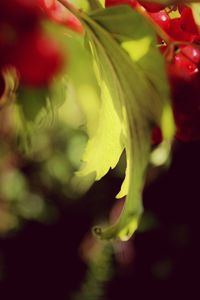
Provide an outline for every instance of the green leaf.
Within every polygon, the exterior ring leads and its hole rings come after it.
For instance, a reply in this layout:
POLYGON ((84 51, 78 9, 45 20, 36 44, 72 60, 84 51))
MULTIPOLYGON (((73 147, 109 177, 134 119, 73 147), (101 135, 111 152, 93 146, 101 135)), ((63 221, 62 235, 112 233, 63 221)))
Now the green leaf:
POLYGON ((200 26, 200 3, 192 3, 191 6, 193 13, 194 18, 197 25, 200 26))
POLYGON ((102 4, 97 0, 88 0, 88 2, 90 6, 91 9, 93 10, 102 8, 102 4))
POLYGON ((123 150, 123 147, 121 139, 122 125, 120 120, 114 108, 111 96, 107 86, 103 80, 100 85, 102 93, 102 101, 99 115, 99 119, 98 126, 96 131, 90 138, 87 145, 83 158, 84 163, 83 169, 76 173, 77 176, 86 176, 94 171, 96 174, 95 180, 101 179, 110 169, 115 167, 123 150))
MULTIPOLYGON (((161 119, 163 106, 165 102, 169 97, 168 86, 164 69, 164 62, 162 57, 156 47, 156 38, 154 32, 146 21, 138 14, 125 5, 104 10, 99 10, 93 13, 89 16, 82 14, 82 20, 85 24, 88 39, 93 57, 98 68, 98 75, 103 98, 102 101, 102 110, 113 109, 114 111, 110 112, 111 118, 104 118, 108 115, 108 111, 101 112, 101 117, 100 124, 105 123, 110 133, 113 126, 114 114, 119 117, 117 125, 119 132, 115 136, 111 137, 113 145, 118 142, 113 140, 117 138, 123 143, 122 148, 126 148, 127 164, 126 178, 119 196, 127 194, 125 205, 119 218, 115 224, 107 228, 96 227, 94 231, 100 239, 108 239, 119 238, 123 240, 127 240, 137 228, 142 211, 141 193, 143 188, 145 177, 145 171, 149 161, 150 149, 150 140, 152 125, 160 123, 161 119), (121 133, 119 136, 120 128, 119 119, 121 123, 121 133), (109 100, 112 99, 112 106, 109 100)), ((96 134, 88 143, 87 162, 79 174, 85 175, 92 171, 91 164, 95 170, 99 175, 96 179, 100 178, 106 170, 111 164, 111 153, 108 153, 108 135, 101 133, 101 143, 98 143, 100 131, 97 130, 96 134), (98 158, 102 156, 105 160, 103 163, 104 171, 99 172, 99 164, 103 164, 98 158), (108 162, 105 161, 108 155, 108 162), (84 173, 84 168, 88 171, 84 173), (104 167, 107 162, 107 168, 104 167)), ((115 164, 120 155, 119 147, 112 154, 114 158, 115 164)))
POLYGON ((82 158, 83 162, 81 169, 76 173, 72 183, 76 190, 78 189, 80 193, 84 192, 92 185, 95 180, 99 180, 108 172, 110 168, 114 168, 118 162, 120 156, 124 148, 123 143, 121 139, 122 135, 122 124, 120 119, 113 105, 112 99, 108 88, 103 80, 98 84, 101 88, 101 105, 99 111, 98 120, 92 120, 90 115, 86 115, 87 121, 87 130, 89 138, 87 145, 82 158), (82 180, 84 176, 85 180, 82 180))
POLYGON ((29 121, 35 121, 36 118, 40 112, 46 105, 47 94, 47 90, 45 89, 35 89, 31 88, 21 87, 18 92, 18 103, 20 106, 26 120, 29 121))
POLYGON ((164 140, 166 140, 170 142, 173 138, 175 133, 175 126, 173 114, 171 105, 168 103, 169 104, 165 105, 162 116, 161 124, 162 132, 164 140))

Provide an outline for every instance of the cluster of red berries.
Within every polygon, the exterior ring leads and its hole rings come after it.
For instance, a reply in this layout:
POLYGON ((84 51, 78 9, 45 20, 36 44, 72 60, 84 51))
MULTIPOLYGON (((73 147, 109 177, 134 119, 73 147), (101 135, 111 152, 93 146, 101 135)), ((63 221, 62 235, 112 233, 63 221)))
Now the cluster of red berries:
POLYGON ((81 31, 82 29, 81 25, 78 20, 65 9, 58 1, 54 0, 1 0, 0 17, 0 97, 2 96, 5 87, 5 83, 3 74, 5 69, 11 67, 15 68, 21 84, 30 87, 36 88, 45 87, 49 85, 54 77, 61 69, 66 61, 66 57, 62 51, 60 45, 53 38, 48 36, 42 28, 42 22, 47 17, 60 24, 65 25, 76 31, 81 31))
POLYGON ((200 42, 200 32, 198 27, 195 22, 191 8, 187 6, 166 7, 161 4, 132 0, 106 0, 106 6, 108 7, 113 5, 126 4, 130 5, 133 9, 137 10, 144 11, 143 15, 146 15, 157 26, 161 28, 167 40, 163 40, 163 36, 158 36, 158 43, 160 43, 160 49, 164 56, 166 61, 166 68, 171 89, 172 105, 176 127, 176 138, 184 142, 200 139, 200 57, 200 50, 199 46, 200 42), (176 11, 178 17, 174 18, 171 17, 172 10, 176 11))

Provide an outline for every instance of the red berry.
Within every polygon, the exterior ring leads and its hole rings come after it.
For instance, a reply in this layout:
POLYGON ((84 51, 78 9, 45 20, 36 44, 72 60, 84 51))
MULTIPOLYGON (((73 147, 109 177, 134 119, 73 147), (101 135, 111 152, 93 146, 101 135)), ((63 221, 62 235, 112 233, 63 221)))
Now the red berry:
POLYGON ((188 7, 185 7, 182 11, 180 21, 180 25, 183 30, 190 33, 194 35, 198 35, 199 33, 199 31, 194 19, 192 11, 192 9, 188 7))
POLYGON ((105 6, 108 7, 118 5, 126 5, 126 4, 134 8, 136 5, 137 7, 138 2, 135 0, 106 0, 105 2, 105 6))
POLYGON ((181 48, 181 53, 183 53, 183 55, 184 55, 194 63, 197 64, 199 64, 200 60, 200 50, 193 46, 189 45, 186 46, 182 47, 181 48))
POLYGON ((184 5, 178 5, 178 10, 180 14, 181 14, 185 7, 186 9, 186 6, 184 5))
POLYGON ((185 41, 192 42, 194 39, 194 35, 185 31, 181 28, 180 18, 173 18, 175 19, 171 19, 170 26, 169 30, 167 31, 170 36, 175 40, 180 41, 185 41))
POLYGON ((156 3, 143 1, 139 1, 142 6, 149 12, 151 13, 155 13, 160 11, 164 9, 166 7, 162 4, 156 3))
POLYGON ((41 32, 34 32, 22 40, 16 50, 16 53, 14 57, 13 63, 16 67, 19 73, 20 77, 21 83, 25 85, 39 87, 48 85, 56 74, 60 71, 64 60, 58 44, 53 40, 45 35, 41 32))
POLYGON ((169 30, 171 21, 168 15, 165 11, 162 11, 158 12, 149 14, 151 15, 151 16, 157 24, 161 27, 166 31, 168 31, 169 30))
POLYGON ((176 54, 172 62, 167 65, 168 74, 171 88, 172 104, 173 112, 177 130, 176 135, 177 139, 184 141, 190 141, 200 139, 200 99, 199 95, 200 91, 200 79, 199 68, 198 68, 200 60, 200 51, 195 48, 191 46, 187 46, 182 48, 178 54, 176 54))
POLYGON ((177 53, 179 54, 175 55, 173 62, 168 65, 168 70, 170 74, 171 78, 173 78, 176 83, 177 78, 179 80, 191 81, 193 75, 194 75, 198 72, 198 68, 197 65, 188 58, 182 53, 177 53))
POLYGON ((194 47, 190 45, 179 48, 179 51, 174 57, 173 61, 168 64, 169 69, 171 67, 172 72, 176 78, 177 77, 180 81, 181 78, 187 81, 189 81, 193 80, 193 76, 199 72, 200 54, 200 50, 199 50, 195 47, 194 47))

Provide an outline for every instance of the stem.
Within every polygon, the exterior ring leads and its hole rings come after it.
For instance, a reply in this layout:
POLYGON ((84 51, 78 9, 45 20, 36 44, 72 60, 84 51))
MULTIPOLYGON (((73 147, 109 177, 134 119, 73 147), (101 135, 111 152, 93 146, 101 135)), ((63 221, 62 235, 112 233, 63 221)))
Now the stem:
POLYGON ((56 0, 59 2, 67 9, 73 14, 77 17, 80 18, 80 13, 79 9, 78 9, 71 3, 67 0, 56 0))
POLYGON ((168 45, 174 42, 174 40, 158 25, 151 16, 146 10, 143 6, 138 3, 134 9, 148 21, 154 29, 158 35, 159 36, 164 40, 167 45, 168 45))

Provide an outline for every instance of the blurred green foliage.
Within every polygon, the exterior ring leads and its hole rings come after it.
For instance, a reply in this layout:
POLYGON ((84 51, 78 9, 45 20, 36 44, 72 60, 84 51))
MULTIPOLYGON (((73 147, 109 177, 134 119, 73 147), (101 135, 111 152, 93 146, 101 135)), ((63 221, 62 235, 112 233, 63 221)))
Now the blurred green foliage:
POLYGON ((84 46, 84 39, 62 27, 46 22, 43 27, 59 41, 65 50, 68 62, 63 72, 47 90, 41 89, 29 89, 22 87, 16 90, 15 103, 10 106, 4 106, 0 112, 0 234, 4 234, 9 231, 18 228, 25 219, 38 219, 42 221, 48 221, 56 216, 56 208, 51 201, 51 194, 56 190, 66 198, 74 198, 74 194, 71 190, 70 181, 73 174, 80 166, 81 158, 87 139, 86 131, 87 127, 85 116, 91 116, 93 123, 97 122, 99 102, 97 85, 94 74, 90 56, 84 46))

